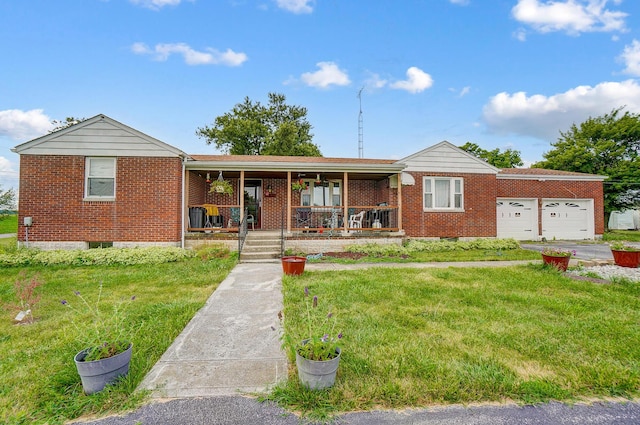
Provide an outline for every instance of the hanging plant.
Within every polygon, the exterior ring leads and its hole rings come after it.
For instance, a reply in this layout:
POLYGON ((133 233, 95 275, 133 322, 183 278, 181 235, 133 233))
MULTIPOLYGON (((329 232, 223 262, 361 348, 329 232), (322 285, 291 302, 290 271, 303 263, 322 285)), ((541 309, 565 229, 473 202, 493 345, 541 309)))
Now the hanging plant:
POLYGON ((292 190, 300 192, 307 189, 308 187, 306 183, 301 179, 299 179, 299 180, 292 183, 291 186, 292 190))
POLYGON ((210 188, 210 192, 214 192, 217 193, 230 195, 233 194, 233 187, 230 182, 229 182, 225 180, 214 180, 211 184, 210 188))

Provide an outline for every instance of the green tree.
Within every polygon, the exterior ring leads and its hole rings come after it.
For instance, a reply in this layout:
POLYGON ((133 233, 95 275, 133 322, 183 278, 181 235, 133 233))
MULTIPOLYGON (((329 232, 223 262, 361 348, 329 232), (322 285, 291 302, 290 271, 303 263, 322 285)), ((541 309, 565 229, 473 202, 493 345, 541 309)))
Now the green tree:
POLYGON ((307 109, 300 106, 287 105, 284 94, 268 93, 269 102, 266 106, 258 102, 253 102, 246 96, 244 102, 235 105, 231 111, 217 117, 213 125, 197 128, 196 135, 205 139, 207 144, 214 143, 216 147, 226 153, 242 155, 274 155, 297 156, 322 156, 318 146, 312 143, 312 127, 306 118, 307 109))
POLYGON ((63 129, 79 123, 86 120, 86 118, 85 118, 66 117, 64 121, 54 120, 51 123, 55 126, 53 129, 48 132, 52 133, 63 129))
POLYGON ((477 157, 498 168, 512 168, 522 166, 523 162, 520 156, 520 152, 516 150, 506 149, 502 152, 497 148, 493 150, 489 151, 481 148, 475 143, 467 142, 459 148, 477 157))
MULTIPOLYGON (((14 210, 16 207, 16 195, 14 189, 3 190, 0 185, 0 210, 14 210)), ((0 219, 3 217, 0 213, 0 219)))
POLYGON ((568 131, 562 133, 556 142, 552 143, 553 149, 543 155, 544 160, 534 164, 534 167, 596 174, 608 176, 604 187, 606 212, 629 208, 639 203, 638 189, 640 189, 640 115, 622 111, 622 107, 614 110, 610 113, 597 117, 590 117, 579 125, 573 124, 568 131))

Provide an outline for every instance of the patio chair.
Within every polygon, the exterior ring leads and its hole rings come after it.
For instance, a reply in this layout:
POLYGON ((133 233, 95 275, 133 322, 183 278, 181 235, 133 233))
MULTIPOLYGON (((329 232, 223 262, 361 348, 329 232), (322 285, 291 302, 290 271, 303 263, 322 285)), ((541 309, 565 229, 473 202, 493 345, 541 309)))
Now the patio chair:
POLYGON ((255 221, 256 221, 254 216, 250 214, 248 214, 247 217, 247 225, 251 224, 252 230, 255 230, 255 221))
POLYGON ((362 228, 362 222, 364 218, 365 212, 364 210, 356 214, 349 215, 349 219, 348 224, 350 229, 353 228, 362 228))

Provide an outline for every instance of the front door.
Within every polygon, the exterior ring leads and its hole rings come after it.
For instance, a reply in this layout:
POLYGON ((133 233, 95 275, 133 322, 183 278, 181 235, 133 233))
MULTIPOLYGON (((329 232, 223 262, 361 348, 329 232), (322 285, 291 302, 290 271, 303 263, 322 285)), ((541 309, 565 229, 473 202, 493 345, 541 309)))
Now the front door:
POLYGON ((255 229, 261 228, 261 214, 262 192, 262 180, 246 180, 244 186, 244 205, 248 213, 248 229, 257 228, 255 229), (253 223, 250 221, 253 217, 253 223))

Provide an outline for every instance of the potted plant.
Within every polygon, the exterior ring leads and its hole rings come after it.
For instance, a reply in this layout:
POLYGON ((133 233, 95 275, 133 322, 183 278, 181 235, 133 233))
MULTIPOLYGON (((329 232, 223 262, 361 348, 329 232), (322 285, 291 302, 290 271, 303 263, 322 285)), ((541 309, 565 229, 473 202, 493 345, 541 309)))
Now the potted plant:
POLYGON ((304 291, 306 327, 303 339, 294 341, 290 338, 285 339, 285 344, 295 352, 296 365, 300 382, 306 387, 313 390, 325 389, 334 385, 341 354, 339 343, 343 336, 341 332, 336 334, 335 329, 336 321, 332 312, 325 313, 318 310, 318 295, 310 298, 308 287, 304 291))
MULTIPOLYGON (((125 318, 122 301, 112 305, 110 315, 106 313, 101 305, 102 291, 102 284, 100 284, 97 301, 91 304, 78 290, 73 292, 79 301, 77 308, 65 299, 60 302, 79 315, 73 322, 80 340, 85 348, 74 356, 74 361, 82 382, 84 393, 91 394, 103 390, 106 385, 111 383, 128 373, 133 344, 130 336, 126 335, 125 318)), ((136 300, 134 296, 127 301, 136 300)))
POLYGON ((281 260, 283 271, 286 275, 301 275, 304 271, 305 266, 307 258, 302 256, 283 256, 281 260))
POLYGON ((219 179, 211 182, 210 187, 210 192, 213 192, 222 194, 226 194, 230 195, 233 194, 233 187, 230 182, 229 182, 225 180, 219 179))
POLYGON ((308 187, 305 181, 301 179, 298 180, 293 182, 291 185, 292 190, 300 192, 307 189, 308 187))
POLYGON ((618 241, 611 243, 610 248, 616 265, 624 267, 638 268, 640 264, 640 248, 626 244, 622 241, 618 241))
POLYGON ((545 247, 542 252, 543 263, 550 265, 556 268, 561 271, 566 271, 570 260, 573 255, 577 255, 575 250, 568 250, 557 248, 545 247))

